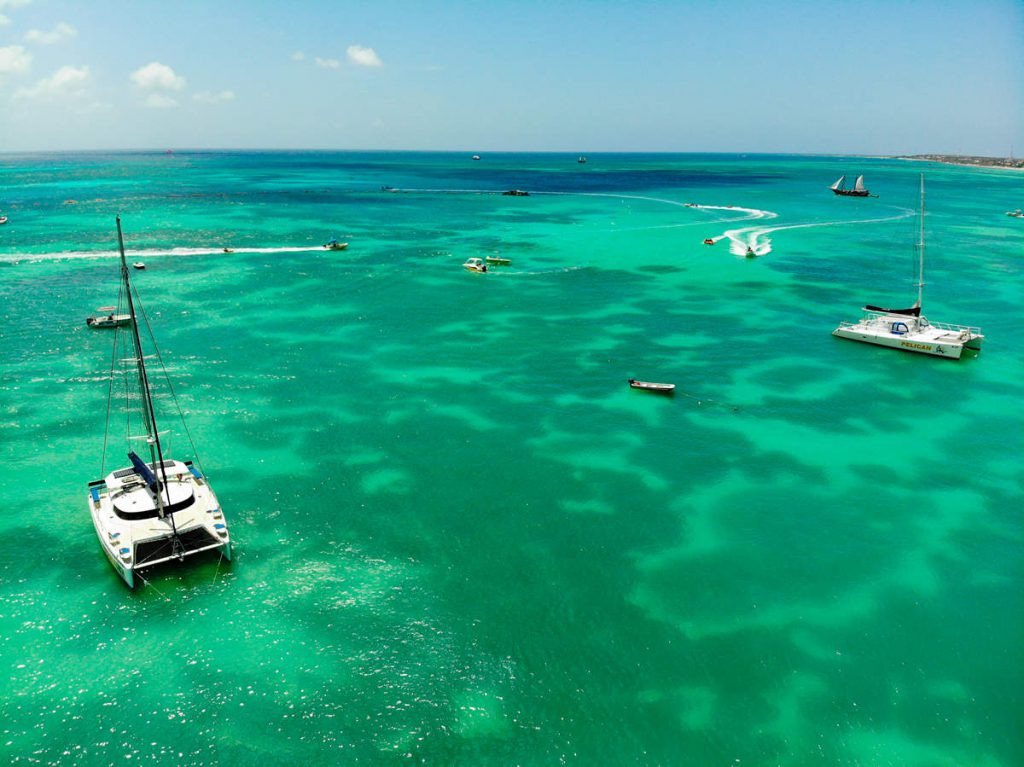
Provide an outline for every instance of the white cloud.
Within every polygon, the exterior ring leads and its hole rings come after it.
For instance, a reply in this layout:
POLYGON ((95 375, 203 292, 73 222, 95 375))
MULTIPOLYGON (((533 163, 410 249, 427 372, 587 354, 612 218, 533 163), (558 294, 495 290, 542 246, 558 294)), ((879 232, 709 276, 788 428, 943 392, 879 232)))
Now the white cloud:
POLYGON ((357 45, 350 45, 346 51, 349 61, 357 65, 367 67, 380 67, 384 64, 373 49, 357 45))
POLYGON ((14 93, 14 99, 32 99, 67 98, 82 93, 91 81, 91 75, 88 66, 76 67, 67 65, 58 69, 51 77, 42 79, 32 86, 20 89, 14 93))
POLYGON ((25 34, 26 41, 46 45, 58 43, 71 38, 77 35, 77 30, 66 23, 60 22, 51 32, 43 32, 34 28, 25 34))
POLYGON ((209 91, 202 91, 193 95, 194 100, 201 103, 216 104, 234 100, 235 94, 230 90, 224 90, 219 93, 213 93, 209 91))
POLYGON ((336 59, 326 59, 319 57, 315 57, 315 62, 319 67, 330 69, 339 69, 342 63, 336 59))
POLYGON ((10 18, 0 13, 0 27, 6 26, 11 23, 10 18))
POLYGON ((178 106, 178 102, 174 98, 162 93, 151 93, 146 99, 144 103, 146 107, 157 108, 172 108, 178 106))
POLYGON ((295 61, 301 61, 305 59, 305 53, 301 51, 296 51, 291 55, 291 59, 295 61))
POLYGON ((31 0, 0 0, 0 10, 9 9, 14 9, 28 5, 33 1, 31 0))
POLYGON ((159 62, 152 62, 135 71, 130 78, 137 86, 145 90, 160 92, 167 91, 180 91, 184 89, 186 82, 184 78, 176 74, 172 68, 159 62))
POLYGON ((19 45, 11 45, 13 46, 0 47, 0 79, 5 75, 25 73, 29 70, 32 58, 25 48, 19 45))

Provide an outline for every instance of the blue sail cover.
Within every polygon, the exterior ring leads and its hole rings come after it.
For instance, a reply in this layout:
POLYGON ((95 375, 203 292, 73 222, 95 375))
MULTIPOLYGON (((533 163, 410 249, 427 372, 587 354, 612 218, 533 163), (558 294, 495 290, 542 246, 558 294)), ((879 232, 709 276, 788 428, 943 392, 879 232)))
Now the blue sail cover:
POLYGON ((149 466, 145 464, 139 456, 133 451, 129 451, 128 456, 137 473, 141 475, 151 490, 156 491, 157 485, 157 478, 149 466))

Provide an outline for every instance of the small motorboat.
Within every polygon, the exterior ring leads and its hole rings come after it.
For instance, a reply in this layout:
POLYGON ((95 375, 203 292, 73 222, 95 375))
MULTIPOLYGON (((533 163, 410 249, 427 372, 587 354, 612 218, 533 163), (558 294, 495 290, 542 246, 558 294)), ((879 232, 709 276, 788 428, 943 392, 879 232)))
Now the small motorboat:
POLYGON ((343 243, 336 240, 337 239, 332 239, 326 243, 325 243, 323 247, 329 250, 333 250, 338 251, 343 250, 348 247, 348 243, 346 242, 343 243))
MULTIPOLYGON (((1021 208, 1013 211, 1007 211, 1006 215, 1012 217, 1017 217, 1019 218, 1024 217, 1024 212, 1021 208)), ((0 220, 0 224, 7 220, 4 218, 0 220)))
POLYGON ((586 156, 580 156, 577 161, 580 164, 584 164, 588 161, 587 160, 586 156))
POLYGON ((478 155, 473 155, 471 159, 475 161, 477 161, 481 159, 482 158, 478 155))
POLYGON ((137 261, 132 264, 133 268, 137 270, 144 270, 146 267, 144 263, 143 262, 139 262, 137 261))
POLYGON ((512 189, 502 193, 503 196, 520 196, 522 197, 529 196, 529 192, 522 190, 516 189, 512 189))
POLYGON ((235 251, 231 248, 226 247, 222 249, 224 253, 234 253, 235 251))
POLYGON ((628 381, 631 388, 645 390, 659 393, 672 394, 675 388, 675 384, 640 381, 632 378, 628 381))
POLYGON ((493 255, 495 256, 487 256, 485 261, 489 264, 503 265, 507 265, 511 264, 511 259, 506 257, 499 256, 493 255))
POLYGON ((487 272, 487 266, 481 258, 473 257, 467 260, 462 266, 468 270, 478 272, 487 272))
POLYGON ((116 313, 117 307, 110 306, 97 308, 97 312, 104 312, 107 314, 91 317, 87 317, 86 321, 87 327, 98 328, 107 328, 116 327, 128 324, 131 319, 131 315, 127 313, 122 314, 116 313))
POLYGON ((705 238, 702 242, 706 245, 714 245, 716 241, 712 238, 705 238))
POLYGON ((6 224, 8 221, 8 217, 6 216, 0 216, 0 225, 6 224))
POLYGON ((749 245, 746 249, 745 256, 749 258, 751 257, 755 257, 757 254, 749 245))

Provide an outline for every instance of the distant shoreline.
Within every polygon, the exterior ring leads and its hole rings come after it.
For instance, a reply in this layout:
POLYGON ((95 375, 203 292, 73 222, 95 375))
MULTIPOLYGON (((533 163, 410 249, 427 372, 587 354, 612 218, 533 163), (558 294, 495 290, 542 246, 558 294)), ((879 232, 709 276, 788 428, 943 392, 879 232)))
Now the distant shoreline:
POLYGON ((1024 170, 1024 159, 973 156, 930 154, 919 155, 899 156, 895 159, 930 161, 954 165, 980 167, 1003 168, 1017 170, 1024 170))

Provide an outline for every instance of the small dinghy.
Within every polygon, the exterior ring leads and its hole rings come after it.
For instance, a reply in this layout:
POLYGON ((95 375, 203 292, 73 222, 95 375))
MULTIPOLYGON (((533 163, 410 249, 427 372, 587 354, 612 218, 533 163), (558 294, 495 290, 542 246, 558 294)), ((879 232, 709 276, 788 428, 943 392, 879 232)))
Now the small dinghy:
POLYGON ((86 322, 87 326, 94 328, 108 328, 117 327, 128 324, 131 319, 131 315, 126 313, 116 313, 117 307, 111 306, 107 307, 101 307, 96 311, 106 313, 102 315, 87 317, 86 322))
POLYGON ((649 391, 668 394, 672 394, 675 388, 675 384, 665 383, 661 383, 641 381, 632 378, 628 381, 631 388, 637 389, 641 389, 649 391))

